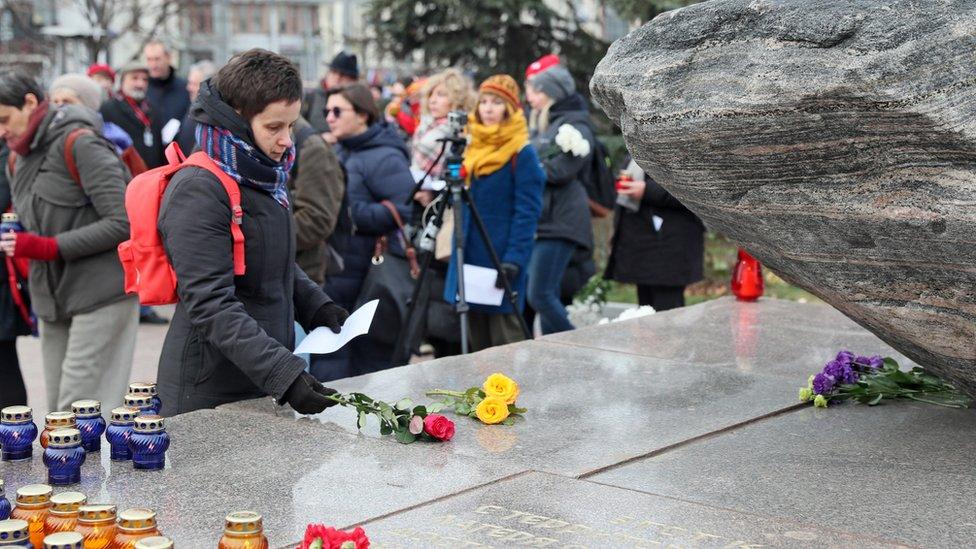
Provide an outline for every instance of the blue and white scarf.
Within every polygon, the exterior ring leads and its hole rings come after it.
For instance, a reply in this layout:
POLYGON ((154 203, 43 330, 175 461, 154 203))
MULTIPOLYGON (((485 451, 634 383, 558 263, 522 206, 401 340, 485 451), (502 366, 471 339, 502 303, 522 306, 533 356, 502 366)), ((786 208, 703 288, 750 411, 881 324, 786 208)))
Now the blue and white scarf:
POLYGON ((283 157, 282 161, 275 164, 269 162, 269 158, 248 142, 236 136, 230 130, 198 122, 196 130, 196 137, 201 149, 226 173, 240 184, 261 190, 271 195, 284 207, 289 208, 287 181, 296 156, 295 147, 290 147, 283 157))

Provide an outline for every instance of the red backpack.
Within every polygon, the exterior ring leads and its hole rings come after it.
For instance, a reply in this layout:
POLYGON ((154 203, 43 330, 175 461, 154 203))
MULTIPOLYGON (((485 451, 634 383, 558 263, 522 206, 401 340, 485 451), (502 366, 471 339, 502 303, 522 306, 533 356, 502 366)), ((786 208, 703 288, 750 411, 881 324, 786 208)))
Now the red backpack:
POLYGON ((228 195, 232 211, 232 217, 229 222, 233 243, 234 274, 238 276, 245 274, 244 247, 244 237, 241 227, 243 214, 239 184, 219 168, 207 154, 201 151, 185 157, 176 144, 172 143, 166 150, 167 165, 149 170, 133 178, 126 189, 125 206, 130 225, 130 239, 121 243, 118 250, 124 273, 124 285, 126 293, 139 295, 140 302, 145 305, 163 305, 178 302, 176 274, 165 250, 157 228, 161 202, 169 181, 177 171, 186 166, 195 166, 206 169, 218 178, 228 195))

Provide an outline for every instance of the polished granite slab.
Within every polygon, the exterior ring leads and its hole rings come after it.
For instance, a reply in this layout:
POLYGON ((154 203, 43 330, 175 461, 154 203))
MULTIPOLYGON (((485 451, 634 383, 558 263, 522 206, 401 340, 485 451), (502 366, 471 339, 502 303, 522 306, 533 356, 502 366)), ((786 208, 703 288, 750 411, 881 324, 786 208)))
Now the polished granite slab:
POLYGON ((763 297, 756 302, 743 302, 727 297, 692 306, 621 322, 546 336, 542 340, 570 345, 614 351, 681 362, 718 366, 745 372, 787 376, 802 380, 819 369, 842 349, 848 349, 857 354, 890 356, 906 367, 915 366, 911 361, 833 308, 824 304, 806 304, 763 297))
POLYGON ((878 537, 853 535, 819 523, 805 524, 745 513, 540 473, 528 473, 363 525, 374 549, 401 549, 419 547, 459 547, 482 548, 496 547, 609 548, 696 547, 717 548, 800 547, 898 547, 897 543, 878 537))
MULTIPOLYGON (((235 415, 206 410, 171 418, 166 427, 173 440, 164 471, 135 471, 130 464, 109 461, 107 447, 83 465, 82 484, 55 490, 84 492, 91 502, 114 503, 121 509, 146 506, 156 511, 161 531, 175 540, 180 548, 213 547, 222 534, 224 515, 235 510, 251 510, 263 514, 266 533, 273 548, 299 542, 308 522, 343 525, 356 523, 501 479, 523 470, 499 460, 471 458, 430 451, 436 444, 399 445, 395 449, 371 438, 323 428, 308 421, 289 421, 249 414, 235 415)), ((0 472, 11 498, 19 486, 47 481, 39 446, 31 463, 0 463, 0 472)))
MULTIPOLYGON (((452 443, 438 447, 434 453, 480 457, 489 454, 495 459, 521 467, 576 477, 704 435, 796 406, 797 386, 806 378, 794 379, 570 346, 538 340, 491 349, 470 355, 431 361, 328 383, 341 392, 357 391, 392 403, 405 396, 422 403, 426 389, 462 389, 481 384, 488 375, 501 371, 520 383, 521 393, 518 404, 529 409, 524 419, 512 426, 486 425, 468 417, 455 418, 458 430, 452 443)), ((332 408, 313 418, 328 426, 356 433, 355 414, 350 409, 332 408)), ((296 417, 287 409, 276 409, 268 399, 221 407, 222 412, 260 412, 296 417)), ((364 431, 369 437, 379 437, 377 424, 372 420, 364 431)), ((397 444, 387 437, 387 444, 397 444)))
POLYGON ((808 408, 759 422, 728 434, 720 435, 595 475, 587 480, 733 509, 746 511, 864 534, 882 535, 912 545, 931 547, 973 547, 976 540, 976 410, 954 410, 926 404, 900 402, 874 407, 846 404, 823 409, 808 408))

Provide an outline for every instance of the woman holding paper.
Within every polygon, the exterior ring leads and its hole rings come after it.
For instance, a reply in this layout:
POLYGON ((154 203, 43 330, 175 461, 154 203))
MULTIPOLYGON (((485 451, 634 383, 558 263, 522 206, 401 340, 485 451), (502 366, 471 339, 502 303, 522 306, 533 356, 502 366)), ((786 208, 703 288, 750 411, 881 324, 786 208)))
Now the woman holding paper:
MULTIPOLYGON (((537 223, 542 209, 542 198, 546 177, 534 148, 529 142, 528 126, 519 102, 520 90, 515 80, 506 75, 495 75, 485 80, 479 88, 477 110, 469 115, 468 132, 471 138, 464 159, 464 167, 468 176, 473 202, 484 220, 490 240, 501 262, 502 272, 496 274, 495 288, 503 288, 503 277, 507 277, 512 288, 517 294, 520 308, 524 307, 527 276, 526 268, 532 253, 537 223)), ((525 339, 518 317, 521 311, 515 311, 506 299, 496 306, 472 303, 469 318, 472 351, 493 347, 525 339)), ((465 262, 470 265, 494 268, 489 253, 467 209, 464 213, 465 262)), ((445 299, 452 303, 457 299, 457 263, 452 257, 445 288, 445 299)))
POLYGON ((308 331, 324 326, 337 333, 348 315, 295 265, 295 229, 286 182, 295 154, 292 131, 301 106, 302 80, 293 62, 269 51, 254 49, 233 58, 213 79, 203 82, 190 114, 197 123, 197 139, 207 160, 202 168, 194 165, 181 168, 172 178, 162 198, 157 224, 163 243, 176 275, 179 301, 162 350, 157 378, 163 414, 167 416, 268 395, 304 414, 318 413, 336 403, 327 397, 334 393, 305 372, 305 362, 293 353, 295 318, 308 331), (220 181, 230 179, 237 183, 243 212, 240 226, 245 239, 245 273, 236 275, 231 226, 233 216, 229 197, 220 181))

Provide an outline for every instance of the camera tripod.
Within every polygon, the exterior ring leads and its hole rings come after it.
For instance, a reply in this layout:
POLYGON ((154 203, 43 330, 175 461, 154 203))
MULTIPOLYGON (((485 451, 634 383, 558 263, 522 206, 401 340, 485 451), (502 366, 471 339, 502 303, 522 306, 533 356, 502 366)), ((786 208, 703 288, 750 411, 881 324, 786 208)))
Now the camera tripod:
MULTIPOLYGON (((461 173, 461 168, 466 141, 455 132, 455 136, 438 139, 442 144, 441 150, 433 164, 437 163, 450 145, 450 151, 445 161, 445 188, 439 191, 432 215, 426 223, 422 223, 419 248, 424 251, 421 270, 413 289, 404 326, 397 338, 393 359, 393 365, 407 364, 412 348, 421 335, 418 331, 419 322, 415 322, 421 292, 429 283, 428 277, 431 261, 434 255, 433 246, 436 235, 442 225, 447 208, 452 207, 454 225, 452 259, 457 269, 457 301, 454 308, 460 322, 461 354, 470 353, 470 329, 468 319, 470 307, 467 302, 464 281, 465 240, 464 235, 464 206, 466 205, 502 284, 505 298, 511 305, 526 338, 531 340, 532 332, 518 308, 518 294, 512 289, 511 282, 505 274, 497 253, 492 244, 482 218, 475 205, 461 173)), ((409 200, 419 191, 430 170, 420 179, 409 200)))

